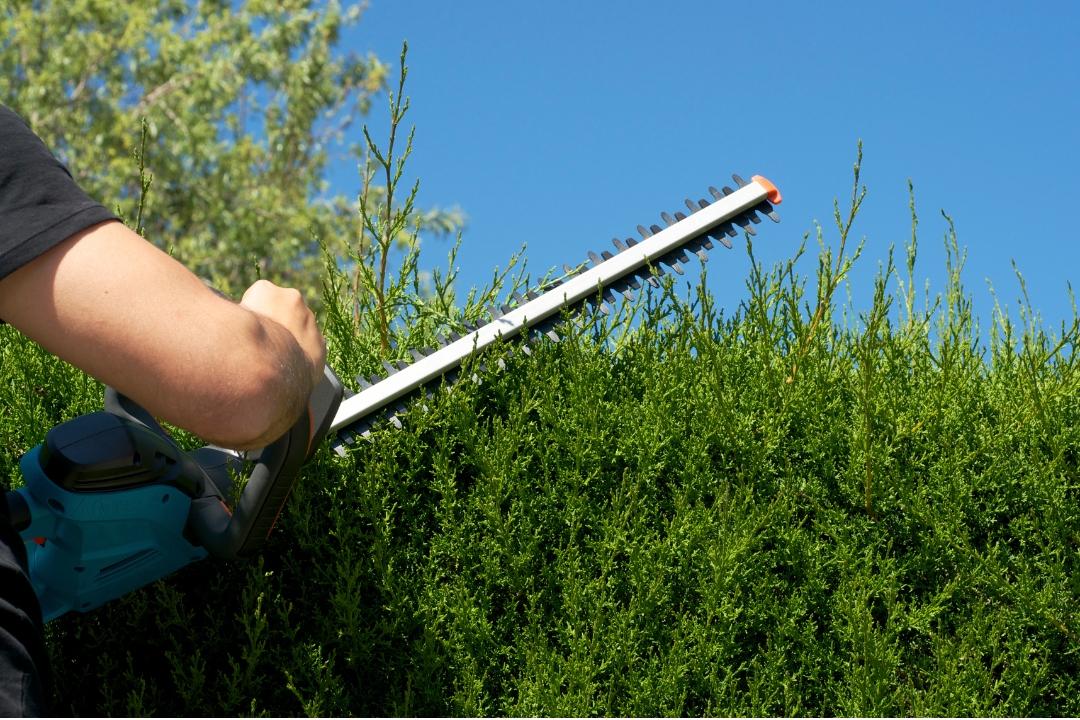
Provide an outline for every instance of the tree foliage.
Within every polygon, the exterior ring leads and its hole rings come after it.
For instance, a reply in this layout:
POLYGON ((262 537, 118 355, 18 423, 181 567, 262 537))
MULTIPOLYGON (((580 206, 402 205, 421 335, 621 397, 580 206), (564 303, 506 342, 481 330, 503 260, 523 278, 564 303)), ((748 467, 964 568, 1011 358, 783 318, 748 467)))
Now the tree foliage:
MULTIPOLYGON (((360 20, 361 6, 306 0, 223 2, 212 0, 81 0, 74 2, 3 0, 0 11, 0 101, 20 114, 69 168, 81 186, 106 206, 132 213, 141 193, 131 161, 144 117, 149 131, 144 163, 154 182, 144 213, 145 235, 226 293, 238 294, 258 276, 302 289, 315 300, 322 260, 317 237, 345 264, 361 242, 354 200, 329 194, 325 175, 332 153, 344 153, 343 134, 384 86, 389 70, 378 59, 340 52, 337 46, 343 27, 360 20)), ((434 209, 421 215, 422 228, 443 233, 461 227, 462 214, 434 209)))

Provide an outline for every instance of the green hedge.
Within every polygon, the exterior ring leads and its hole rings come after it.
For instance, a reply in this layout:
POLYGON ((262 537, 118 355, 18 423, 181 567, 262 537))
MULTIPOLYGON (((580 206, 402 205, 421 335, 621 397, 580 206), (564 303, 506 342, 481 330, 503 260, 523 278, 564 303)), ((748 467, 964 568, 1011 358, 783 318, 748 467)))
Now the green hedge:
MULTIPOLYGON (((324 448, 305 472, 261 558, 244 562, 205 561, 90 614, 65 616, 47 627, 56 680, 55 710, 62 714, 185 714, 868 715, 1080 715, 1078 425, 1076 323, 1057 338, 1026 322, 996 316, 989 337, 980 337, 960 282, 955 240, 947 239, 951 261, 948 287, 938 303, 920 312, 908 278, 894 295, 884 290, 898 275, 886 264, 870 312, 837 317, 827 297, 808 302, 793 266, 754 270, 739 312, 724 317, 703 289, 673 285, 638 300, 633 319, 588 321, 557 344, 546 340, 497 369, 492 354, 481 385, 465 382, 409 411, 401 431, 384 428, 340 458, 324 448)), ((54 423, 99 406, 102 388, 2 327, 5 476, 17 483, 16 460, 54 423)), ((332 363, 350 373, 377 367, 377 341, 355 337, 348 313, 331 292, 327 318, 332 363)), ((439 323, 398 323, 398 349, 427 340, 439 323)))

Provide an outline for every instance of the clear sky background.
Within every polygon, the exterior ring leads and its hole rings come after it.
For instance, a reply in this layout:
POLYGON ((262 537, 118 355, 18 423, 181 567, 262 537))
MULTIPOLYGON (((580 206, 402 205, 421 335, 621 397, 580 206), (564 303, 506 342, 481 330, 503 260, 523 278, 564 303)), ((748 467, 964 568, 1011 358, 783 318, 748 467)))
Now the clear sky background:
MULTIPOLYGON (((587 250, 609 249, 612 236, 631 237, 637 224, 659 222, 659 211, 675 212, 686 197, 707 197, 707 186, 731 184, 730 175, 764 175, 782 190, 781 224, 762 223, 754 252, 767 264, 790 257, 816 219, 833 242, 832 199, 849 202, 857 140, 863 139, 867 200, 853 232, 868 243, 851 288, 857 306, 869 303, 872 276, 893 243, 901 255, 910 230, 907 181, 913 179, 920 222, 918 278, 944 287, 943 209, 951 215, 968 256, 965 277, 985 329, 993 306, 986 279, 1014 312, 1019 289, 1010 261, 1024 272, 1033 304, 1053 325, 1072 315, 1066 282, 1080 280, 1077 207, 1080 190, 1080 3, 851 3, 565 2, 525 3, 413 0, 372 0, 364 19, 344 37, 343 47, 395 62, 403 39, 409 39, 409 117, 418 129, 409 171, 421 180, 420 204, 460 205, 470 217, 459 259, 461 289, 485 282, 524 242, 532 269, 583 261, 587 250)), ((709 284, 730 312, 744 296, 749 259, 740 243, 735 250, 711 252, 709 284)), ((355 162, 340 162, 330 176, 334 190, 355 194, 355 162)), ((446 244, 427 241, 424 265, 445 263, 446 244)), ((377 138, 384 132, 384 97, 368 120, 377 138)), ((811 274, 817 261, 809 255, 800 267, 811 274)))

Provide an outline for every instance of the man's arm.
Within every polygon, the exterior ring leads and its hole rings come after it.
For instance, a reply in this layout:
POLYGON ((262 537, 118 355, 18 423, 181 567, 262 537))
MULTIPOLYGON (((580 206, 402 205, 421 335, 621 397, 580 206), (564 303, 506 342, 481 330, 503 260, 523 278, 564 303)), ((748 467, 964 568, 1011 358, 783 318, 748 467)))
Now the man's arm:
POLYGON ((261 448, 284 433, 300 414, 322 373, 326 344, 300 294, 262 281, 250 288, 239 305, 219 297, 179 263, 118 222, 104 222, 75 235, 0 280, 0 317, 54 354, 128 396, 156 416, 218 445, 235 449, 261 448))

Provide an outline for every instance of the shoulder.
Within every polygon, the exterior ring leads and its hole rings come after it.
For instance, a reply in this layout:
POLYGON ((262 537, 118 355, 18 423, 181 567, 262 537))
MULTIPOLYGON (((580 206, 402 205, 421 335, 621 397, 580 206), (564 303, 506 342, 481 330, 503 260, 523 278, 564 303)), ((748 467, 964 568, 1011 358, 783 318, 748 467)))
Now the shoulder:
POLYGON ((0 132, 5 132, 9 130, 16 130, 23 129, 30 132, 29 125, 21 116, 2 104, 0 104, 0 132))
POLYGON ((0 104, 0 183, 14 179, 12 175, 18 171, 24 172, 28 170, 45 171, 50 174, 58 172, 71 178, 70 172, 53 154, 22 117, 4 105, 0 104))
POLYGON ((66 166, 55 157, 51 151, 20 116, 8 108, 0 105, 0 280, 80 231, 116 217, 81 190, 66 166))

